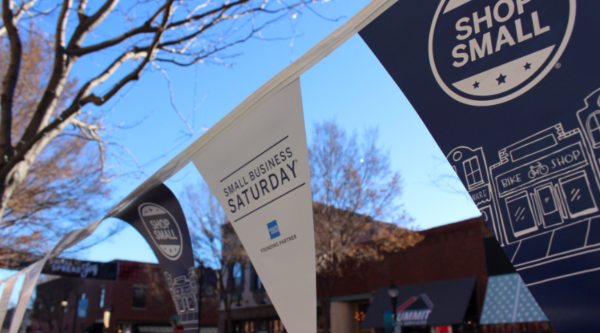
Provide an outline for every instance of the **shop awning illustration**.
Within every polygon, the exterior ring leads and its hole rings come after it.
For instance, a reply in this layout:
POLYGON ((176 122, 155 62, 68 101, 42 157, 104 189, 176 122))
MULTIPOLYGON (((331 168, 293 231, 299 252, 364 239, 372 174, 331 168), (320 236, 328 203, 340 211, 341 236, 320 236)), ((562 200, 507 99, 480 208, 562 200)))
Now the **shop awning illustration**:
POLYGON ((497 324, 548 321, 548 320, 539 306, 518 274, 514 273, 489 277, 483 309, 480 321, 480 324, 497 324))

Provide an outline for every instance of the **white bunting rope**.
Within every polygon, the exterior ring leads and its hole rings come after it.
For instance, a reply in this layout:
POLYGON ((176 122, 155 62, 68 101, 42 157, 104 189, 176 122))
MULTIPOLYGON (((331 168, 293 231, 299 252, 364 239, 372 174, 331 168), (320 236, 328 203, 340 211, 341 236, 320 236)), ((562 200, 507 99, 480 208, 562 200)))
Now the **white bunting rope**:
POLYGON ((373 0, 339 28, 322 40, 299 58, 264 84, 190 145, 162 167, 136 189, 116 207, 120 206, 161 182, 165 181, 175 174, 190 162, 192 156, 198 153, 223 131, 237 123, 250 111, 262 103, 278 91, 299 77, 334 51, 345 42, 399 0, 373 0))

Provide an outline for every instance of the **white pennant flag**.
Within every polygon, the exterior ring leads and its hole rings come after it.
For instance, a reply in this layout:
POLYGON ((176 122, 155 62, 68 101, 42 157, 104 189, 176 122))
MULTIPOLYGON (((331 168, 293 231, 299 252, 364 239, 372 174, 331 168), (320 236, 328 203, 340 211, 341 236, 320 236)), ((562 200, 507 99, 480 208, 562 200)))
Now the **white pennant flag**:
POLYGON ((47 259, 47 255, 45 258, 33 264, 26 269, 27 271, 24 282, 21 289, 18 302, 16 306, 15 310, 9 331, 9 333, 17 333, 20 327, 23 317, 32 294, 43 267, 47 259))
POLYGON ((202 151, 191 158, 223 208, 240 239, 288 332, 295 333, 316 332, 316 281, 314 231, 308 155, 299 80, 296 79, 214 138, 202 151))
POLYGON ((20 274, 16 274, 5 280, 4 281, 4 288, 2 292, 2 295, 0 299, 0 323, 4 323, 4 320, 8 309, 10 298, 12 294, 13 289, 18 277, 20 276, 20 274))

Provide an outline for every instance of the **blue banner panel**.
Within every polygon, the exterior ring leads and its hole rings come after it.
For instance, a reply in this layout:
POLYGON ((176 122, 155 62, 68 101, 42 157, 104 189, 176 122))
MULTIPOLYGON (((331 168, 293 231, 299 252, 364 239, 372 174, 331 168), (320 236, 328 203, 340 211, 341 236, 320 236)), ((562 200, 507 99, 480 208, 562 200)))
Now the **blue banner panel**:
POLYGON ((551 0, 448 0, 434 1, 404 0, 398 2, 359 33, 404 93, 428 128, 495 234, 497 239, 548 318, 559 332, 596 332, 600 319, 600 288, 597 282, 600 277, 600 63, 596 55, 600 49, 598 17, 600 1, 551 0))
POLYGON ((161 183, 153 187, 118 209, 119 210, 112 215, 129 223, 141 234, 151 247, 156 255, 163 272, 182 324, 185 330, 197 330, 199 315, 197 280, 196 271, 189 232, 183 211, 176 197, 168 187, 161 183))

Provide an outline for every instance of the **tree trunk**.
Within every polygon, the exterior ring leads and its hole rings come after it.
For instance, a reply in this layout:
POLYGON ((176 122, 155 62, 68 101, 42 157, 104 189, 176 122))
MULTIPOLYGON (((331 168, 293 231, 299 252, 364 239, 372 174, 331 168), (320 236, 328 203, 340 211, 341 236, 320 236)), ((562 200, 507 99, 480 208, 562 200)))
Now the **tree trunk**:
POLYGON ((78 111, 54 129, 49 131, 31 147, 29 149, 24 155, 22 160, 16 163, 11 167, 6 164, 0 169, 0 223, 2 220, 8 203, 16 189, 24 182, 26 178, 31 166, 35 161, 47 145, 63 131, 66 126, 70 124, 72 119, 79 115, 79 111, 78 111))
POLYGON ((329 333, 331 329, 331 298, 333 293, 334 281, 334 277, 330 276, 318 277, 318 286, 321 292, 320 300, 321 306, 321 314, 322 312, 321 322, 324 333, 329 333))
POLYGON ((229 295, 227 289, 225 288, 225 284, 223 280, 225 279, 224 275, 224 271, 222 268, 218 275, 219 292, 220 297, 223 302, 225 309, 226 322, 225 329, 225 333, 232 333, 232 325, 230 303, 229 295))

